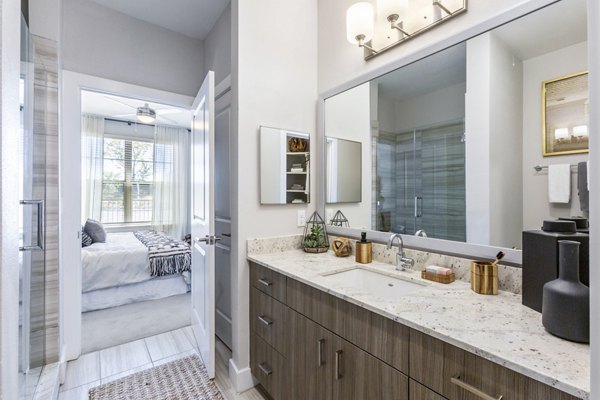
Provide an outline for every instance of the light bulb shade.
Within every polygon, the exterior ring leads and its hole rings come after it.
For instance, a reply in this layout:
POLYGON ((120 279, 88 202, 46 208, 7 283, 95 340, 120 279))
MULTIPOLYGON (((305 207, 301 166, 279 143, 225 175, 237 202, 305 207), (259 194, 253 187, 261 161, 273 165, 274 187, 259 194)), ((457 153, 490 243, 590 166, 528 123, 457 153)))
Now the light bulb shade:
POLYGON ((569 135, 569 129, 567 128, 556 128, 554 132, 555 139, 559 140, 562 139, 567 139, 569 135))
POLYGON ((377 0, 377 16, 378 20, 387 20, 388 16, 395 14, 399 15, 402 19, 403 14, 408 10, 409 6, 409 0, 377 0))
POLYGON ((574 126, 573 129, 573 135, 576 137, 587 137, 588 135, 588 129, 587 125, 581 125, 579 126, 574 126))
POLYGON ((364 36, 363 40, 366 42, 370 40, 373 36, 374 30, 374 13, 372 4, 367 2, 359 2, 348 8, 346 15, 347 39, 351 44, 356 44, 360 43, 356 36, 364 36))

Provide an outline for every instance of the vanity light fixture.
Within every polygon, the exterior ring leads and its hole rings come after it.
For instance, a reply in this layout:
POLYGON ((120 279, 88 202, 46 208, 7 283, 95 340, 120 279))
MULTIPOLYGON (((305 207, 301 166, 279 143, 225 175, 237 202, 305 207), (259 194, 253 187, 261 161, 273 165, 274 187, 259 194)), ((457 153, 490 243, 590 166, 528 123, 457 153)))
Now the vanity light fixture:
POLYGON ((138 107, 136 112, 136 116, 139 121, 143 123, 150 124, 154 122, 156 118, 156 114, 155 110, 149 107, 148 103, 145 103, 143 107, 138 107))
POLYGON ((364 48, 364 59, 368 60, 375 56, 384 52, 409 39, 414 37, 451 18, 467 11, 467 0, 377 0, 377 13, 375 17, 372 4, 368 2, 359 2, 348 8, 346 16, 347 39, 351 44, 364 48), (377 29, 380 24, 389 24, 389 29, 377 29), (400 34, 393 34, 389 31, 398 31, 400 34))
POLYGON ((567 128, 556 128, 554 131, 554 136, 556 140, 565 140, 568 138, 569 134, 569 129, 567 128))

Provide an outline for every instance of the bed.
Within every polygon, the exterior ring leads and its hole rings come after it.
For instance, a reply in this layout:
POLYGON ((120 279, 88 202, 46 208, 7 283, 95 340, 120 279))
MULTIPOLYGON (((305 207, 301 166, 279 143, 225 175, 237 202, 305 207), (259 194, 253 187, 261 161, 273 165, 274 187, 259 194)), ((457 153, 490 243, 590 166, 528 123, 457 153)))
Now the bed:
POLYGON ((95 243, 82 249, 82 312, 112 307, 142 301, 162 298, 189 292, 189 273, 191 261, 189 246, 183 242, 174 240, 160 233, 152 231, 109 233, 105 243, 95 243), (161 246, 161 244, 170 244, 171 246, 161 246))

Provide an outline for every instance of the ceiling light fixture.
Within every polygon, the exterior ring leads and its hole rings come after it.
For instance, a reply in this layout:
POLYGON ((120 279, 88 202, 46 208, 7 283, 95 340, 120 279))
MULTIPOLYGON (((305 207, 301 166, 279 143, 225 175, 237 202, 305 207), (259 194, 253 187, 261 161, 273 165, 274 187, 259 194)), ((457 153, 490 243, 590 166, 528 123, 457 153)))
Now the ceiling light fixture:
POLYGON ((145 103, 143 107, 138 107, 137 110, 136 115, 138 120, 143 123, 150 124, 154 122, 156 118, 156 114, 155 110, 149 107, 148 103, 145 103))
POLYGON ((403 42, 418 35, 451 18, 467 11, 467 0, 377 0, 377 15, 375 19, 372 3, 366 2, 359 2, 348 8, 346 16, 347 40, 352 44, 364 48, 364 59, 367 60, 390 49, 403 42), (400 37, 389 34, 389 30, 383 30, 385 35, 374 36, 376 32, 382 31, 375 29, 375 21, 379 23, 389 24, 389 29, 399 31, 400 37))

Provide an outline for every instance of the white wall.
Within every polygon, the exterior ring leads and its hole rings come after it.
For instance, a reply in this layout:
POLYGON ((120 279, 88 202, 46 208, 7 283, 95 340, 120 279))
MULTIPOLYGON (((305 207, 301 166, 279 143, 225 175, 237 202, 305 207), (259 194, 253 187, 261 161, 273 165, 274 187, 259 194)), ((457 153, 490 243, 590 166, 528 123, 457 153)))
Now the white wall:
POLYGON ((18 184, 15 169, 18 162, 19 102, 20 52, 20 2, 16 0, 1 0, 0 5, 0 168, 0 338, 0 399, 18 399, 18 326, 19 304, 18 221, 18 184))
POLYGON ((354 203, 326 204, 326 221, 330 220, 338 209, 342 211, 348 220, 351 227, 359 228, 372 229, 371 218, 371 198, 372 194, 371 179, 371 154, 371 88, 369 83, 365 83, 325 101, 325 136, 361 142, 361 154, 362 160, 361 175, 353 178, 357 180, 361 178, 361 202, 354 203))
POLYGON ((466 178, 466 207, 467 243, 489 244, 491 239, 489 225, 491 220, 490 199, 490 184, 489 180, 490 172, 489 154, 490 144, 489 130, 490 108, 489 83, 491 78, 490 35, 486 34, 467 41, 467 92, 465 98, 466 108, 465 121, 466 143, 465 150, 466 162, 465 166, 466 178))
POLYGON ((211 70, 215 72, 215 84, 217 84, 230 75, 231 71, 231 3, 225 9, 204 41, 204 72, 211 70))
POLYGON ((424 126, 428 126, 448 121, 463 119, 465 115, 465 104, 463 100, 466 90, 466 83, 460 83, 419 96, 414 97, 395 104, 395 132, 401 132, 424 126))
POLYGON ((490 37, 490 44, 491 70, 489 86, 490 104, 489 122, 490 144, 490 207, 491 211, 490 230, 490 245, 512 248, 514 246, 521 247, 523 220, 522 205, 524 200, 521 176, 522 168, 522 132, 523 110, 522 106, 523 70, 522 63, 503 42, 498 39, 493 33, 489 33, 490 37))
POLYGON ((548 175, 546 170, 538 174, 533 170, 533 166, 563 163, 576 163, 589 159, 588 154, 578 154, 546 157, 542 157, 542 124, 540 111, 542 104, 542 97, 541 90, 543 81, 588 69, 587 54, 587 41, 523 61, 523 68, 523 205, 524 229, 539 229, 544 219, 582 215, 577 189, 577 175, 574 169, 571 178, 571 200, 569 204, 557 204, 548 202, 548 175))
MULTIPOLYGON (((232 308, 233 330, 233 358, 230 363, 230 374, 235 388, 243 389, 252 385, 249 372, 249 269, 246 257, 246 240, 250 238, 302 233, 303 228, 296 226, 297 210, 306 210, 307 218, 315 208, 315 179, 311 179, 311 203, 307 205, 260 206, 259 201, 259 125, 311 133, 311 149, 315 148, 317 89, 317 0, 290 0, 286 1, 268 0, 257 2, 234 0, 232 4, 232 19, 233 31, 232 40, 233 54, 237 54, 237 60, 233 60, 232 82, 233 100, 232 104, 234 133, 232 156, 236 161, 233 186, 237 189, 232 195, 235 204, 232 217, 234 229, 238 236, 234 241, 232 252, 233 265, 232 280, 234 298, 232 308)), ((311 155, 311 167, 313 172, 318 170, 314 151, 311 155)))
POLYGON ((522 87, 522 64, 493 33, 487 33, 467 41, 466 143, 466 178, 467 242, 507 247, 519 246, 522 227, 522 204, 523 198, 521 181, 522 113, 521 91, 522 87))
POLYGON ((62 20, 62 57, 64 69, 90 75, 191 96, 195 96, 204 78, 203 42, 156 26, 101 6, 89 0, 63 0, 62 20))

